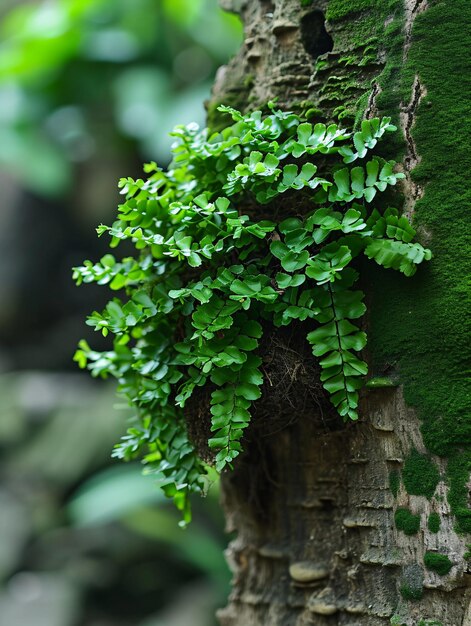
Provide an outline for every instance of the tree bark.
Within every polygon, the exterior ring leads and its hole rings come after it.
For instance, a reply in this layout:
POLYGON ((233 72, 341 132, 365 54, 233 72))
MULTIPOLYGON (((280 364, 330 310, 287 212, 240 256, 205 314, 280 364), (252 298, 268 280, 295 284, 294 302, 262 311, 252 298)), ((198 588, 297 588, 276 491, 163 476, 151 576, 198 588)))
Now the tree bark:
MULTIPOLYGON (((426 369, 435 358, 442 387, 454 394, 462 393, 457 376, 435 352, 435 337, 445 330, 437 317, 424 332, 418 299, 446 288, 440 273, 440 255, 447 255, 438 224, 432 232, 427 217, 427 195, 446 185, 443 171, 427 170, 427 138, 417 145, 413 129, 427 127, 427 110, 452 90, 457 116, 466 114, 466 93, 456 93, 457 78, 437 59, 432 74, 428 50, 448 35, 462 41, 471 11, 465 2, 413 0, 369 1, 329 0, 222 0, 223 8, 240 14, 245 26, 245 41, 237 57, 219 72, 208 109, 209 124, 217 125, 215 106, 221 102, 249 110, 277 97, 280 108, 310 110, 312 116, 351 124, 356 117, 391 114, 400 124, 404 142, 390 149, 404 152, 404 211, 412 221, 418 218, 421 236, 435 253, 437 270, 406 287, 383 284, 383 273, 368 273, 364 284, 370 300, 370 324, 373 341, 370 358, 375 373, 401 377, 402 386, 364 391, 359 422, 338 427, 324 422, 319 407, 313 404, 311 415, 290 418, 290 406, 286 405, 287 427, 269 436, 254 430, 248 451, 233 472, 223 476, 223 499, 229 532, 237 532, 226 553, 235 578, 228 606, 218 613, 221 626, 285 626, 318 625, 379 626, 385 624, 464 626, 471 625, 470 582, 466 550, 470 511, 466 491, 469 475, 469 423, 460 411, 465 404, 452 400, 461 431, 447 423, 444 409, 435 402, 436 420, 427 422, 427 400, 417 400, 416 386, 433 385, 426 369), (387 324, 409 328, 416 309, 418 313, 417 343, 410 347, 404 342, 383 350, 387 324), (426 565, 426 552, 446 556, 453 566, 446 574, 426 565), (419 522, 418 532, 397 520, 403 510, 419 522), (402 308, 383 305, 389 297, 401 299, 402 308), (396 362, 387 363, 388 350, 396 356, 396 362), (425 174, 414 177, 414 171, 420 164, 425 174), (439 519, 438 533, 430 520, 439 519), (418 369, 417 380, 407 373, 418 369)), ((443 358, 460 359, 462 335, 456 332, 447 340, 443 358)), ((449 329, 458 327, 462 313, 462 292, 455 292, 454 309, 447 309, 449 329)), ((460 251, 442 263, 460 264, 460 251)), ((437 130, 434 151, 443 150, 437 130)), ((444 122, 452 128, 453 117, 447 117, 444 122)), ((457 179, 464 185, 464 169, 457 179)))

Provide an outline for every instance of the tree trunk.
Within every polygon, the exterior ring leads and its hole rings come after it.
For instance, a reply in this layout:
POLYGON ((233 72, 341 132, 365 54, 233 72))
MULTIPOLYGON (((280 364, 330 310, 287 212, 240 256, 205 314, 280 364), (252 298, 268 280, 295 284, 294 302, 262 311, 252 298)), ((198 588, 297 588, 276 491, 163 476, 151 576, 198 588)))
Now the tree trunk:
POLYGON ((429 267, 410 280, 365 268, 364 287, 369 297, 370 370, 381 379, 379 388, 363 391, 360 422, 330 427, 315 404, 307 417, 293 415, 291 406, 285 406, 288 426, 271 435, 255 431, 247 452, 233 472, 223 476, 223 495, 228 531, 238 533, 226 553, 235 577, 228 606, 218 613, 222 626, 379 625, 387 624, 461 626, 471 625, 470 584, 466 546, 471 520, 468 498, 470 459, 470 425, 465 381, 466 309, 462 252, 465 242, 464 207, 471 202, 468 181, 471 161, 465 145, 471 132, 465 83, 471 74, 469 66, 471 3, 463 0, 222 0, 223 8, 240 14, 245 26, 245 42, 238 56, 219 72, 208 109, 209 125, 218 125, 216 107, 220 102, 244 109, 255 108, 276 97, 280 107, 307 111, 315 119, 340 120, 347 126, 363 116, 391 115, 402 129, 402 138, 389 145, 390 156, 402 158, 405 174, 404 211, 418 227, 421 238, 435 254, 429 267))

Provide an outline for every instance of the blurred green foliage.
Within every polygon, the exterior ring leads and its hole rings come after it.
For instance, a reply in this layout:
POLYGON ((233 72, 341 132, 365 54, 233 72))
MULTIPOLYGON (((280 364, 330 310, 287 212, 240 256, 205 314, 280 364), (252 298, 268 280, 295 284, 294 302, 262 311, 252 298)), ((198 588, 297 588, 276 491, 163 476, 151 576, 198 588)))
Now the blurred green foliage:
POLYGON ((139 171, 141 162, 150 159, 165 163, 168 154, 167 133, 177 121, 204 120, 203 100, 208 96, 214 73, 240 45, 241 27, 236 18, 222 13, 214 0, 4 0, 0 4, 0 178, 2 210, 0 227, 0 371, 10 372, 0 375, 0 626, 187 626, 211 626, 215 607, 225 603, 229 575, 223 556, 222 516, 217 503, 217 489, 195 507, 195 525, 185 533, 177 527, 178 514, 164 502, 152 478, 142 477, 136 466, 114 467, 108 454, 122 425, 123 414, 112 406, 108 388, 97 388, 79 375, 43 371, 72 366, 71 354, 82 329, 83 315, 91 305, 85 292, 78 294, 70 279, 70 265, 99 252, 92 227, 114 207, 116 182, 121 175, 139 171))
POLYGON ((23 372, 0 376, 0 474, 2 481, 0 488, 0 533, 0 626, 45 626, 159 626, 211 626, 216 606, 223 604, 228 590, 229 573, 223 557, 224 541, 221 514, 217 502, 217 489, 213 489, 205 503, 195 503, 195 524, 185 532, 178 528, 178 515, 156 487, 153 478, 142 476, 139 464, 109 465, 109 450, 124 417, 120 411, 109 411, 112 388, 91 384, 86 378, 73 374, 23 372), (182 611, 190 601, 197 605, 193 622, 182 611))
POLYGON ((12 173, 22 184, 39 193, 59 196, 70 188, 73 178, 73 167, 92 158, 96 153, 104 159, 109 154, 129 150, 128 141, 136 142, 140 159, 166 160, 169 148, 167 134, 177 122, 204 121, 202 102, 207 97, 215 70, 231 56, 241 41, 241 26, 237 18, 218 10, 216 0, 56 0, 49 2, 18 4, 5 12, 0 30, 0 166, 12 173))

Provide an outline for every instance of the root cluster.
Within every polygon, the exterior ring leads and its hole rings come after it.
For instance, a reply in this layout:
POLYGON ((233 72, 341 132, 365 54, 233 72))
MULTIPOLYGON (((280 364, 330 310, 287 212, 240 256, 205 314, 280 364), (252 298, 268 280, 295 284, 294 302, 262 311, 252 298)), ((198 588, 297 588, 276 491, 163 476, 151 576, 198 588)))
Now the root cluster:
MULTIPOLYGON (((250 442, 271 437, 295 424, 299 420, 310 419, 319 433, 336 430, 342 427, 342 420, 329 402, 328 395, 322 386, 320 379, 320 368, 305 338, 306 328, 305 323, 301 330, 297 324, 293 324, 288 328, 266 328, 258 352, 262 360, 261 370, 264 376, 261 398, 253 403, 251 408, 252 418, 250 426, 245 432, 242 444, 245 450, 250 442)), ((211 464, 215 453, 208 447, 208 441, 211 436, 210 396, 215 387, 206 385, 195 390, 185 409, 188 433, 200 456, 211 464)))

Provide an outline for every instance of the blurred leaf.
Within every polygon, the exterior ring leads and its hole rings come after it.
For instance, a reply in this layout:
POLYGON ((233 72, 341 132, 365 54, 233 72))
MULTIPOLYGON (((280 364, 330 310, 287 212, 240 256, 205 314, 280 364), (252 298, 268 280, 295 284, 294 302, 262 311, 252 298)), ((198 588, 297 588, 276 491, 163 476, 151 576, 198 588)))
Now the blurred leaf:
POLYGON ((123 466, 113 466, 99 473, 84 483, 74 495, 67 508, 74 524, 81 526, 100 524, 120 520, 127 514, 146 505, 163 502, 166 498, 160 489, 156 487, 154 480, 142 476, 142 467, 138 464, 131 464, 123 466))
POLYGON ((31 129, 27 128, 19 130, 4 128, 0 127, 0 163, 3 167, 17 178, 23 179, 25 185, 44 195, 59 195, 65 192, 70 182, 70 168, 58 149, 38 133, 31 129))
POLYGON ((186 25, 194 23, 201 11, 203 5, 208 4, 202 0, 162 0, 163 8, 168 17, 169 17, 176 23, 180 25, 186 25))
POLYGON ((129 155, 136 148, 117 140, 121 134, 133 139, 141 150, 141 159, 156 159, 166 165, 171 141, 167 134, 177 123, 195 121, 203 124, 205 116, 203 100, 209 96, 213 74, 237 49, 243 36, 240 20, 219 10, 216 0, 57 0, 14 7, 7 11, 0 28, 0 99, 0 162, 5 169, 24 185, 40 195, 50 196, 62 194, 70 188, 74 163, 92 158, 109 159, 108 150, 116 157, 123 151, 129 155), (75 109, 85 116, 72 136, 69 128, 50 124, 51 115, 65 109, 75 109), (5 101, 2 87, 14 84, 15 98, 5 101), (114 108, 116 117, 106 114, 114 108))
POLYGON ((177 525, 178 515, 175 511, 162 508, 153 508, 149 507, 129 514, 124 520, 127 527, 154 540, 172 545, 172 551, 179 553, 190 563, 212 578, 215 584, 224 591, 228 590, 229 576, 228 568, 223 553, 224 546, 205 528, 194 519, 192 526, 183 530, 177 525))
POLYGON ((40 413, 45 419, 39 430, 30 433, 27 441, 9 457, 9 470, 22 474, 31 472, 39 479, 46 479, 56 485, 68 485, 82 476, 85 471, 90 471, 104 463, 109 456, 109 450, 113 441, 122 428, 122 422, 125 418, 125 412, 110 411, 110 389, 100 390, 88 383, 83 376, 32 372, 17 374, 17 387, 24 405, 30 412, 36 406, 40 407, 40 413), (40 405, 44 394, 46 403, 42 410, 40 405), (94 437, 87 436, 93 429, 94 437))
POLYGON ((152 479, 143 477, 141 466, 136 463, 109 468, 97 474, 83 484, 68 503, 67 509, 73 523, 78 526, 98 525, 119 521, 132 530, 153 540, 169 544, 190 563, 213 578, 225 590, 228 583, 228 573, 223 554, 223 545, 204 527, 196 521, 189 529, 182 530, 178 525, 178 512, 167 507, 168 500, 152 479))

